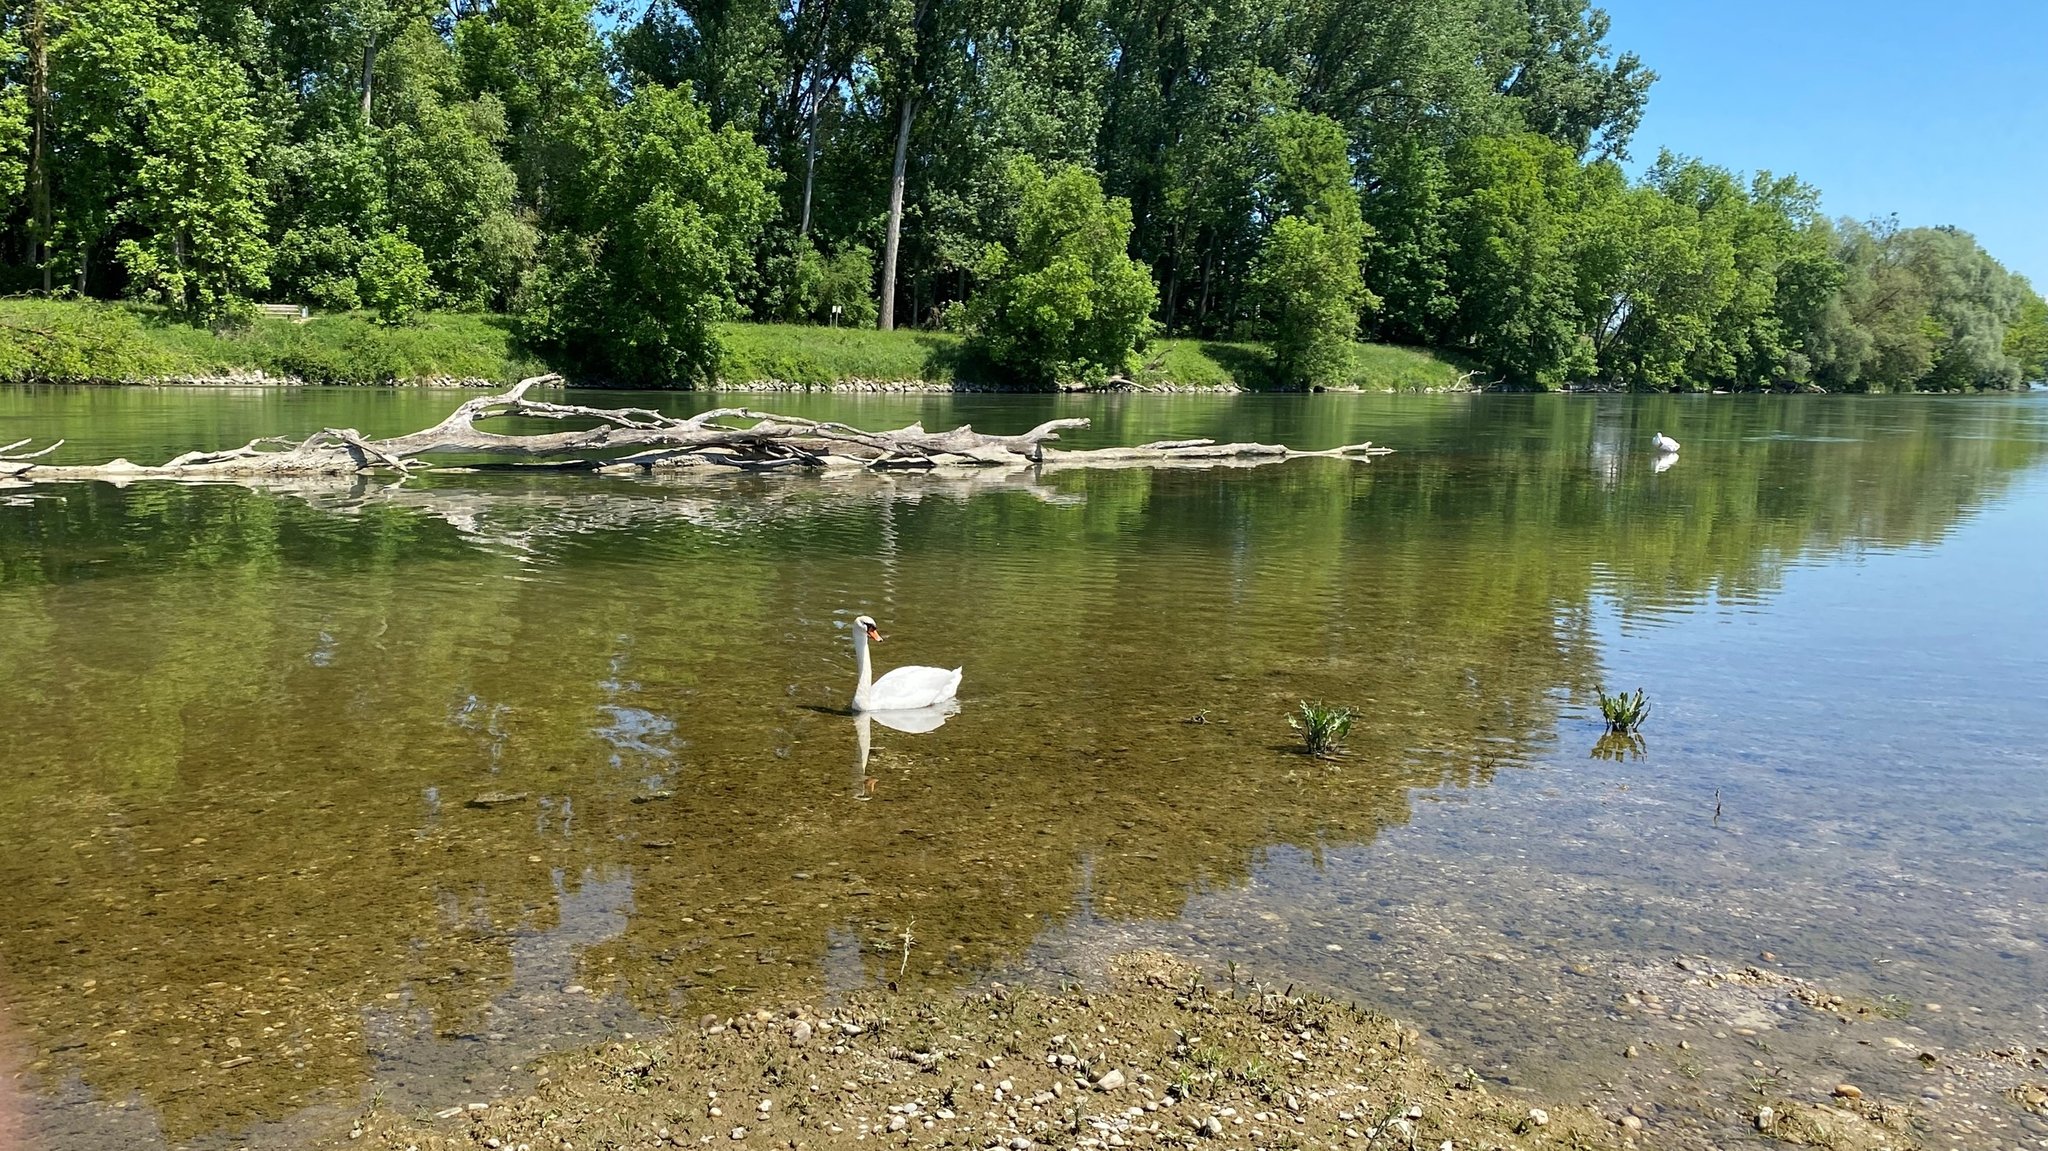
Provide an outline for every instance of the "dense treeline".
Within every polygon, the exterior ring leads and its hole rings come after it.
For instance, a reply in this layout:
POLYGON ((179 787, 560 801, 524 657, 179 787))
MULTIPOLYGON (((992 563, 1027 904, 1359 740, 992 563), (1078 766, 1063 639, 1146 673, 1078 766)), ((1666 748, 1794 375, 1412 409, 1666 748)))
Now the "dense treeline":
POLYGON ((267 300, 371 311, 396 324, 427 308, 508 312, 525 344, 574 371, 630 383, 687 383, 717 369, 716 322, 732 318, 962 329, 987 362, 1027 383, 1115 374, 1153 333, 1267 342, 1278 379, 1303 384, 1340 377, 1355 336, 1459 350, 1508 383, 1867 389, 2005 387, 2048 374, 2048 305, 1961 232, 1828 221, 1810 186, 1667 155, 1634 182, 1619 167, 1654 76, 1608 46, 1606 15, 1579 0, 614 0, 11 0, 1 25, 0 182, 9 200, 0 249, 10 290, 149 299, 218 325, 267 300))

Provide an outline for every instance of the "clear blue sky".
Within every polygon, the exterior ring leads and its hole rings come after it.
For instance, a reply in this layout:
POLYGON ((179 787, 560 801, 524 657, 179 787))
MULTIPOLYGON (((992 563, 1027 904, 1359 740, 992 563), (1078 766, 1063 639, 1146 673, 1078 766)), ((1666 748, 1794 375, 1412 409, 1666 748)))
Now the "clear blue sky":
POLYGON ((2048 0, 1860 0, 1594 0, 1612 16, 1611 45, 1638 54, 1660 76, 1630 151, 1637 170, 1665 147, 1735 169, 1794 173, 1820 188, 1826 213, 1863 219, 1896 212, 1905 226, 1951 224, 1975 234, 1993 255, 2048 293, 2048 0))

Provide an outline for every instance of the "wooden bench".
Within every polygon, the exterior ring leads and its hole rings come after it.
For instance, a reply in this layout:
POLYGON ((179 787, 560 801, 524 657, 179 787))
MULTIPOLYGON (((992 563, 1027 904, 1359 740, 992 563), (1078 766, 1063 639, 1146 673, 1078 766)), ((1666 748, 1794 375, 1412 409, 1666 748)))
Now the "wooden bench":
POLYGON ((261 314, 268 317, 287 319, 297 323, 305 323, 310 317, 310 310, 303 305, 281 304, 259 304, 258 309, 261 314))

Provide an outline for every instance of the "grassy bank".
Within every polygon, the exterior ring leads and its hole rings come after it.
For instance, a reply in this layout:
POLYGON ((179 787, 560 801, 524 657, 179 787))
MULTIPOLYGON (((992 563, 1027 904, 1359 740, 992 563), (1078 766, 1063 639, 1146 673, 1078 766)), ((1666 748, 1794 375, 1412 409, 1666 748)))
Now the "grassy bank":
POLYGON ((0 381, 124 381, 263 376, 300 379, 312 383, 373 383, 426 381, 446 378, 509 381, 546 369, 516 347, 503 318, 442 312, 417 327, 383 328, 358 315, 319 316, 304 324, 262 317, 243 329, 218 333, 194 327, 153 308, 92 302, 0 299, 0 381))
MULTIPOLYGON (((547 364, 518 346, 505 317, 433 312, 415 327, 385 328, 360 315, 319 316, 304 324, 262 317, 240 330, 217 332, 192 327, 154 308, 84 301, 0 300, 0 382, 125 382, 269 377, 325 384, 460 381, 506 382, 547 370, 547 364)), ((725 355, 720 375, 729 388, 769 382, 812 387, 858 382, 992 384, 991 373, 966 355, 961 336, 940 332, 733 323, 719 329, 725 355)), ((1269 388, 1267 351, 1257 345, 1186 339, 1157 340, 1144 352, 1137 382, 1148 386, 1269 388)), ((1455 387, 1461 380, 1460 366, 1425 350, 1356 344, 1348 385, 1370 390, 1415 390, 1455 387)))

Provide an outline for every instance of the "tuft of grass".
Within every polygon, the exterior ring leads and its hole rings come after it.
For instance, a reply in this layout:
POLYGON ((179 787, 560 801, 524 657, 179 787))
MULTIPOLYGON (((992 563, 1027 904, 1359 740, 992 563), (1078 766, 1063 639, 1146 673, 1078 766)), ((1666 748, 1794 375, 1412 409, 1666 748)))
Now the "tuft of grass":
POLYGON ((1288 717, 1288 723, 1302 738, 1309 754, 1319 758, 1329 758, 1338 755, 1357 713, 1351 708, 1304 700, 1299 702, 1296 712, 1288 717))
POLYGON ((1638 730, 1647 720, 1652 710, 1643 690, 1639 688, 1631 695, 1627 693, 1609 694, 1603 688, 1599 688, 1599 704, 1602 715, 1610 732, 1623 733, 1632 733, 1638 730))

